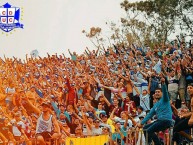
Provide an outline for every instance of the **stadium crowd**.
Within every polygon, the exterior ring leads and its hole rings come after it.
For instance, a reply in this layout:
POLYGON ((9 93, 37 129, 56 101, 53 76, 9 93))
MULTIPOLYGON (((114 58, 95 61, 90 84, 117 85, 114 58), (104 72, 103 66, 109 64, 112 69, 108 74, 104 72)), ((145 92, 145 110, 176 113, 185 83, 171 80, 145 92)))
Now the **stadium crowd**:
MULTIPOLYGON (((100 49, 91 51, 86 47, 85 54, 79 55, 74 52, 69 52, 72 58, 67 58, 64 54, 60 55, 48 55, 47 57, 29 58, 27 54, 25 61, 15 58, 5 58, 0 60, 0 140, 2 144, 17 145, 30 145, 35 144, 33 139, 37 138, 37 144, 45 145, 49 138, 57 138, 61 144, 65 144, 65 139, 70 136, 79 137, 98 135, 109 135, 109 141, 105 144, 122 145, 127 141, 132 145, 136 144, 134 140, 140 136, 132 135, 131 131, 140 131, 135 127, 142 127, 145 123, 149 124, 160 118, 158 114, 154 113, 158 110, 154 106, 160 107, 158 103, 163 94, 164 99, 169 101, 172 112, 172 121, 175 121, 174 128, 174 136, 173 141, 177 144, 179 144, 183 135, 190 140, 192 139, 186 129, 190 128, 193 124, 193 116, 191 113, 193 105, 193 101, 191 98, 193 94, 193 45, 187 46, 184 39, 180 40, 175 40, 171 43, 155 45, 153 49, 147 46, 142 47, 134 44, 128 46, 120 45, 116 45, 112 48, 105 49, 99 54, 100 49)), ((167 128, 157 134, 160 139, 164 136, 168 139, 168 132, 167 128)), ((165 144, 169 144, 167 139, 165 144)))

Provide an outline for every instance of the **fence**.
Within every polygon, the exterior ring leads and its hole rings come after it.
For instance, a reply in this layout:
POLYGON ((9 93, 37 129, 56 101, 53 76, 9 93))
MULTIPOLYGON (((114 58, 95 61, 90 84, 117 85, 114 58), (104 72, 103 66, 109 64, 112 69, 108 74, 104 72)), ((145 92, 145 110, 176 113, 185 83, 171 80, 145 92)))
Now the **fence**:
MULTIPOLYGON (((57 139, 50 139, 46 141, 46 145, 148 145, 148 135, 147 133, 145 138, 145 134, 143 130, 139 129, 131 130, 130 128, 130 130, 123 132, 115 132, 111 134, 107 135, 90 136, 80 137, 68 137, 63 140, 63 142, 61 138, 57 139), (123 136, 124 134, 124 138, 122 138, 123 136)), ((167 130, 166 131, 157 133, 158 136, 164 145, 173 145, 172 140, 172 134, 173 136, 172 128, 171 128, 167 130)), ((20 142, 22 141, 12 142, 0 142, 0 145, 37 145, 37 142, 35 138, 34 138, 32 139, 31 139, 22 143, 20 142)))

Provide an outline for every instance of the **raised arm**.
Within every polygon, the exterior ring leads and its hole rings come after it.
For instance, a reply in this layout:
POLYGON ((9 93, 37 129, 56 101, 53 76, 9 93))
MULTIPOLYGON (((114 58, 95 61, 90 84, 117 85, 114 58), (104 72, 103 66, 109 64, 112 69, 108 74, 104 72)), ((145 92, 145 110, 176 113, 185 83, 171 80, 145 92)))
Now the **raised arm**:
POLYGON ((112 90, 112 88, 104 85, 101 86, 104 88, 110 90, 112 90))
POLYGON ((113 120, 114 120, 113 115, 114 117, 114 113, 117 108, 114 108, 110 115, 110 119, 113 120))
POLYGON ((124 99, 119 89, 118 94, 118 98, 119 96, 124 103, 124 99))
POLYGON ((126 114, 126 118, 124 124, 124 128, 126 129, 127 128, 128 120, 128 114, 126 114))
POLYGON ((51 104, 56 114, 59 110, 59 109, 56 104, 56 102, 55 104, 52 100, 51 103, 51 104))
POLYGON ((148 75, 140 70, 139 71, 146 79, 148 75))
POLYGON ((62 122, 58 121, 59 127, 60 127, 62 131, 65 131, 63 132, 64 134, 65 135, 69 137, 70 135, 70 133, 64 129, 62 122))
POLYGON ((139 89, 135 86, 133 82, 131 80, 131 85, 132 85, 138 96, 139 95, 140 95, 139 89))
POLYGON ((87 103, 89 108, 91 108, 92 110, 96 110, 95 109, 90 103, 87 99, 86 101, 87 103))
POLYGON ((83 119, 75 113, 73 113, 76 118, 78 118, 82 123, 83 121, 83 119))
POLYGON ((170 103, 171 105, 171 107, 173 110, 174 115, 178 116, 178 114, 179 116, 178 111, 174 104, 170 103))
POLYGON ((68 48, 69 55, 70 54, 72 57, 72 54, 68 48))
POLYGON ((111 105, 110 103, 104 95, 102 93, 102 96, 105 102, 107 103, 108 107, 111 105))
POLYGON ((86 47, 86 51, 87 49, 90 54, 91 54, 91 51, 87 48, 89 47, 86 47))
POLYGON ((0 132, 0 137, 4 143, 9 141, 7 139, 1 132, 0 132))
POLYGON ((25 98, 28 103, 28 105, 32 107, 34 112, 38 114, 39 116, 41 112, 40 109, 33 104, 32 104, 30 100, 29 101, 26 95, 25 98))
POLYGON ((151 85, 151 78, 148 84, 148 88, 147 93, 150 94, 151 90, 150 91, 151 85))
POLYGON ((90 55, 87 51, 86 49, 85 51, 86 55, 89 56, 90 55))
POLYGON ((5 55, 4 56, 5 62, 7 62, 7 59, 5 55))
POLYGON ((99 50, 99 46, 98 49, 97 49, 95 54, 97 57, 99 50))
POLYGON ((132 121, 133 126, 136 126, 137 122, 135 121, 133 117, 128 114, 128 118, 132 121))
MULTIPOLYGON (((79 111, 77 107, 76 100, 75 98, 74 100, 74 108, 76 113, 80 112, 79 111)), ((67 102, 64 103, 67 104, 67 102)))
POLYGON ((90 124, 85 116, 84 112, 83 112, 81 108, 81 112, 83 119, 83 121, 86 125, 89 130, 93 129, 92 128, 91 124, 90 124))
POLYGON ((165 83, 165 79, 163 78, 161 79, 162 87, 163 99, 165 102, 170 101, 169 95, 168 94, 167 87, 165 83))
POLYGON ((118 75, 119 77, 129 82, 131 80, 121 75, 118 75))

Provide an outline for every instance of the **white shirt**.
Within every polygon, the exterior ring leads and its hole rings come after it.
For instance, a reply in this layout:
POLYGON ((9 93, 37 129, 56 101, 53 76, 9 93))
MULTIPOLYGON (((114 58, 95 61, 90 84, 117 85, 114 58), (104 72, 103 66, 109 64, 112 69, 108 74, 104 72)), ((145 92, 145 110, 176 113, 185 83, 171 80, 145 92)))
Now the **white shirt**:
POLYGON ((140 106, 143 107, 144 110, 147 111, 145 110, 150 110, 150 98, 149 94, 146 94, 144 97, 141 93, 140 98, 140 106))
MULTIPOLYGON (((114 117, 114 121, 116 122, 120 122, 122 128, 124 126, 125 120, 121 118, 117 117, 114 117)), ((130 120, 128 120, 128 125, 127 125, 129 128, 132 127, 132 121, 130 120)))
POLYGON ((52 115, 49 116, 51 117, 47 120, 44 120, 42 114, 43 116, 43 112, 38 119, 37 121, 36 132, 37 133, 47 132, 51 132, 52 130, 52 125, 53 127, 52 122, 52 115))
POLYGON ((105 123, 101 123, 100 126, 102 128, 106 127, 109 128, 110 132, 112 132, 112 130, 111 126, 105 123))
POLYGON ((169 77, 168 80, 169 84, 168 82, 168 91, 178 91, 178 83, 175 83, 179 81, 178 80, 176 76, 173 77, 169 77))
MULTIPOLYGON (((21 136, 21 133, 17 126, 13 126, 12 129, 13 135, 16 136, 21 136)), ((17 122, 17 125, 20 126, 21 126, 22 129, 25 129, 26 125, 21 121, 17 122)), ((15 120, 12 120, 12 122, 15 122, 15 120)))
POLYGON ((99 128, 92 127, 92 135, 98 135, 102 134, 102 128, 99 127, 99 128))

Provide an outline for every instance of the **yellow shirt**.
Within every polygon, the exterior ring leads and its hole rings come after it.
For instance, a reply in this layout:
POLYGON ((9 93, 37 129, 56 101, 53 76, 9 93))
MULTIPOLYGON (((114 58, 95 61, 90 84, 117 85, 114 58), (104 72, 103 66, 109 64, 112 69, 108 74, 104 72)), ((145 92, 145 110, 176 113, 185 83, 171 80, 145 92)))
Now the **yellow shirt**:
POLYGON ((116 132, 115 131, 115 128, 113 124, 113 120, 112 120, 109 118, 108 117, 107 123, 111 128, 112 129, 112 133, 116 132))

